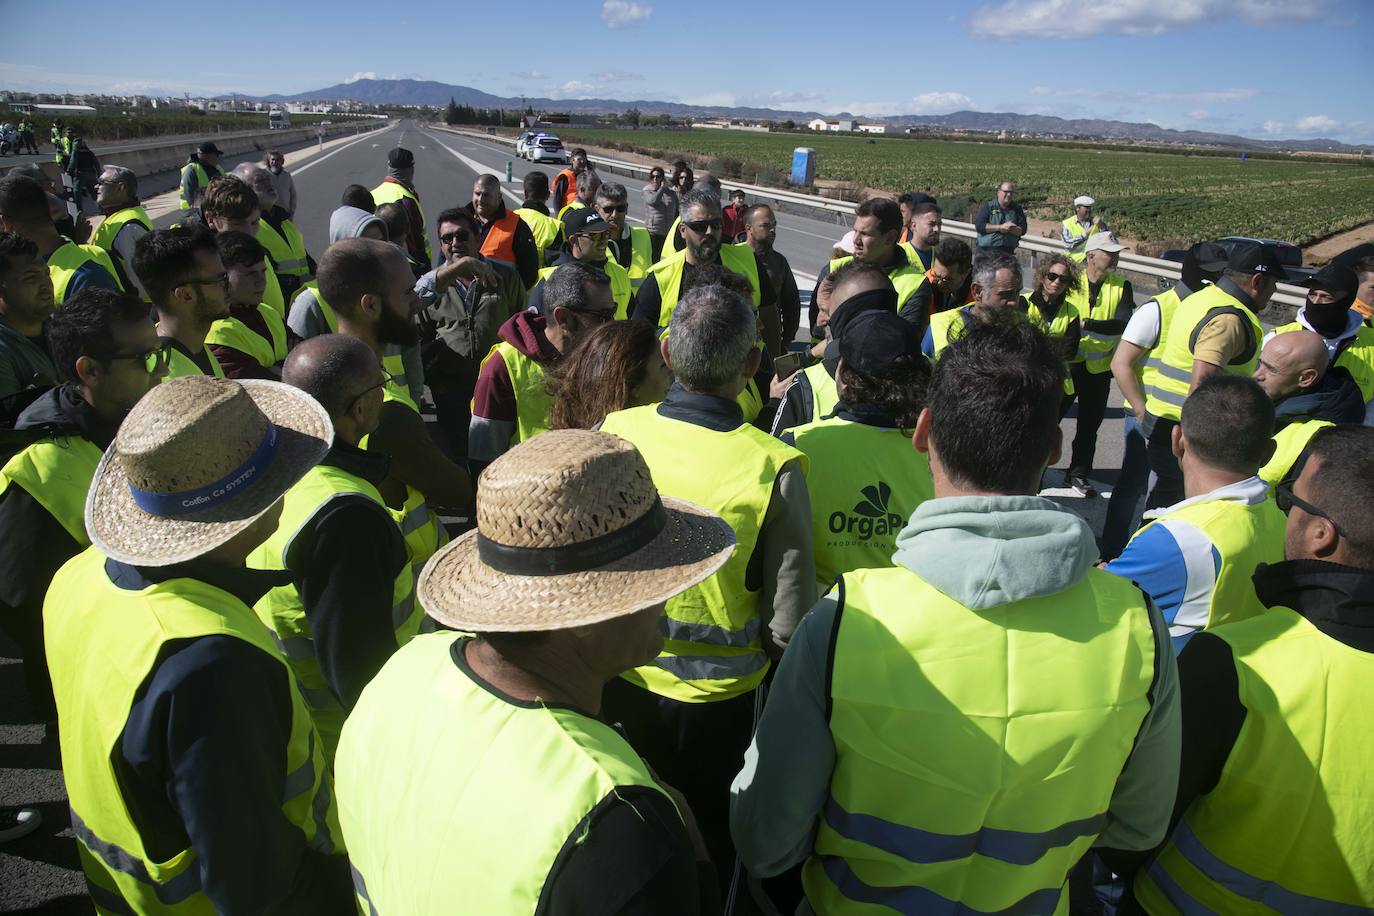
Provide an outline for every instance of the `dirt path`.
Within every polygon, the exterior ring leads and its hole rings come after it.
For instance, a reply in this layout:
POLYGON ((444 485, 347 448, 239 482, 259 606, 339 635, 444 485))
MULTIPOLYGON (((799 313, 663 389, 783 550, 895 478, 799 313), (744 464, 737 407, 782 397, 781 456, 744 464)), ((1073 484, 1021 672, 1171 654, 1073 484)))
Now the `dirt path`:
POLYGON ((1306 264, 1314 266, 1323 266, 1333 257, 1348 249, 1360 244, 1374 241, 1374 221, 1336 235, 1310 246, 1304 248, 1304 260, 1306 264))

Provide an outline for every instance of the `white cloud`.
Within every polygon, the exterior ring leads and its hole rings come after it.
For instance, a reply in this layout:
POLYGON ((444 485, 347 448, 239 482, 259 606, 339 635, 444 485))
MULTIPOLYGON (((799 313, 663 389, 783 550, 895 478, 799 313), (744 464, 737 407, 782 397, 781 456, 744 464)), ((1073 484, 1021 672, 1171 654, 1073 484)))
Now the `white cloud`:
POLYGON ((529 70, 514 72, 511 75, 517 78, 535 80, 542 80, 547 78, 547 74, 538 70, 529 70))
POLYGON ((893 101, 854 102, 844 106, 843 110, 853 113, 874 116, 943 114, 959 110, 972 109, 976 106, 974 100, 962 93, 950 91, 926 92, 905 100, 893 101))
POLYGON ((635 24, 650 17, 653 11, 651 6, 630 0, 603 0, 601 16, 602 20, 609 28, 616 29, 624 28, 635 24))
POLYGON ((1286 125, 1282 122, 1275 120, 1266 120, 1262 126, 1263 132, 1268 135, 1275 136, 1282 134, 1286 129, 1286 125))
POLYGON ((1007 0, 999 5, 985 5, 976 10, 970 20, 970 28, 976 36, 998 38, 1056 38, 1079 39, 1107 33, 1141 36, 1159 35, 1188 28, 1220 25, 1236 19, 1255 26, 1284 26, 1296 21, 1308 21, 1325 16, 1328 0, 1312 0, 1298 5, 1284 0, 1116 0, 1109 4, 1100 4, 1087 11, 1078 0, 1007 0))
POLYGON ((360 71, 355 73, 344 82, 351 83, 364 79, 373 80, 379 79, 377 71, 360 71))
POLYGON ((1260 90, 1252 87, 1241 87, 1218 90, 1206 90, 1187 92, 1142 91, 1122 92, 1105 89, 1086 89, 1082 88, 1062 89, 1036 85, 1029 90, 1032 95, 1043 97, 1108 99, 1118 101, 1132 101, 1149 104, 1183 105, 1188 104, 1224 104, 1248 100, 1260 96, 1260 90))
POLYGON ((592 74, 592 79, 602 82, 618 82, 641 81, 646 78, 641 74, 617 70, 609 70, 592 74))
POLYGON ((1301 133, 1307 133, 1311 134, 1335 132, 1342 127, 1342 123, 1325 115, 1316 115, 1300 118, 1296 123, 1296 130, 1301 133))
POLYGON ((556 99, 583 98, 591 96, 598 89, 594 84, 576 80, 569 80, 560 86, 549 90, 550 97, 556 99))

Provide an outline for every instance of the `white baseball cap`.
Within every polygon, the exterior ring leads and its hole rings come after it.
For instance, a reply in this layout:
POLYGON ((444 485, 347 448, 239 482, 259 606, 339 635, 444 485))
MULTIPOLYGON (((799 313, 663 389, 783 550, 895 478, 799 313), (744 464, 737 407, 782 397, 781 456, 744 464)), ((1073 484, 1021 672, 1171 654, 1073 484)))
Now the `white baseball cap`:
POLYGON ((1087 206, 1091 207, 1095 204, 1095 200, 1091 197, 1086 195, 1081 195, 1074 199, 1073 204, 1075 207, 1082 206, 1087 206))

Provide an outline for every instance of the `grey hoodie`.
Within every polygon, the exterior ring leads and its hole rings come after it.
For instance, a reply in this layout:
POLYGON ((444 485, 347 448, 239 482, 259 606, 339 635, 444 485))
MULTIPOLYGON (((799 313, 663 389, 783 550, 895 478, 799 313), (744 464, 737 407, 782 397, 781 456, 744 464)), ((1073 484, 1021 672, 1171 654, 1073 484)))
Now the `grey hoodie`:
POLYGON ((380 227, 383 239, 388 239, 389 235, 386 225, 380 218, 361 209, 350 206, 342 206, 333 211, 330 218, 329 235, 330 244, 345 239, 359 238, 368 225, 375 223, 380 227))
MULTIPOLYGON (((758 876, 776 875, 811 854, 815 825, 829 795, 836 753, 828 722, 830 646, 839 610, 839 592, 833 591, 810 611, 795 633, 779 667, 759 727, 732 788, 731 829, 741 861, 758 876)), ((1049 500, 1033 496, 943 497, 922 503, 899 536, 893 560, 959 603, 978 610, 1058 592, 1082 579, 1098 556, 1091 528, 1078 516, 1049 500)), ((1105 824, 1095 846, 1127 850, 1149 850, 1164 838, 1177 788, 1181 728, 1174 652, 1161 648, 1154 701, 1141 726, 1135 749, 1118 779, 1105 824)), ((1157 609, 1149 605, 1158 649, 1169 645, 1167 630, 1157 609)))

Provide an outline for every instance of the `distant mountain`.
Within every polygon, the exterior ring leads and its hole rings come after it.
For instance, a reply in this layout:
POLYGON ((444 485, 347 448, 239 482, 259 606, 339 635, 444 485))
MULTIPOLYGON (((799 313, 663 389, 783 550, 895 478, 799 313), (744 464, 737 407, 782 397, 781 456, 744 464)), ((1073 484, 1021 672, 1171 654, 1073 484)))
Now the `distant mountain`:
MULTIPOLYGON (((704 106, 649 100, 518 98, 496 96, 471 87, 433 81, 364 79, 303 93, 267 96, 264 101, 304 101, 350 99, 377 105, 445 106, 452 98, 457 104, 478 107, 519 108, 523 104, 538 110, 583 114, 616 114, 635 107, 645 114, 665 114, 676 117, 700 117, 807 121, 822 116, 818 112, 751 107, 704 106)), ((918 126, 932 129, 1062 135, 1070 137, 1167 144, 1224 146, 1237 148, 1353 152, 1363 148, 1328 139, 1261 140, 1220 133, 1166 129, 1152 123, 1137 123, 1095 119, 1068 120, 1052 116, 968 111, 960 111, 944 115, 875 117, 871 119, 899 128, 918 126)), ((827 117, 850 117, 848 111, 827 117)))

